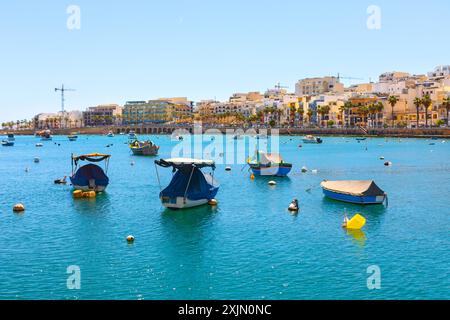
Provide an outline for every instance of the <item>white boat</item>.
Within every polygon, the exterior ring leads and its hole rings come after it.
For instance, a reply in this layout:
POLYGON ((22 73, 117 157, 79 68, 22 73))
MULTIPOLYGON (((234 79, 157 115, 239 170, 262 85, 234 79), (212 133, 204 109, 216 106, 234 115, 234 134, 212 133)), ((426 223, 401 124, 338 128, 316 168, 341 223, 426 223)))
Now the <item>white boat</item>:
POLYGON ((109 137, 114 137, 114 133, 111 131, 109 131, 107 135, 109 137))
POLYGON ((173 158, 171 159, 162 159, 154 161, 156 165, 166 168, 172 167, 175 172, 169 185, 161 191, 159 196, 164 207, 171 209, 181 209, 194 207, 205 204, 214 199, 218 191, 219 187, 218 183, 214 179, 213 174, 202 173, 201 168, 210 167, 214 172, 215 166, 214 161, 210 160, 183 158, 173 158))
POLYGON ((313 135, 307 135, 302 139, 303 143, 308 144, 320 144, 324 141, 321 138, 312 136, 313 135))

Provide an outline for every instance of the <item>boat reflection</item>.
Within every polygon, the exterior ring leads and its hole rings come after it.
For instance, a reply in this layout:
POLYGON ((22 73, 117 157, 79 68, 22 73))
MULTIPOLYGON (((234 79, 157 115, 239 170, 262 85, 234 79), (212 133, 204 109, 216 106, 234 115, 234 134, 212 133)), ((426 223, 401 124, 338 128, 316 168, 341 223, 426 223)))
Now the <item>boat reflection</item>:
POLYGON ((345 231, 348 236, 352 238, 353 241, 357 244, 363 248, 367 239, 365 234, 362 230, 358 230, 346 229, 345 231))

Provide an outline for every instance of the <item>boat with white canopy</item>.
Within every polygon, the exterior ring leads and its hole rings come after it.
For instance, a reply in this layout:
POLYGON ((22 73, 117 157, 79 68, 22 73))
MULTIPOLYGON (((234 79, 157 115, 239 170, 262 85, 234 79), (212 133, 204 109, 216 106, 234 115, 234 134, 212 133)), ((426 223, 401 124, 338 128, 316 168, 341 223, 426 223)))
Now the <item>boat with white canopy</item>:
POLYGON ((330 181, 324 180, 321 184, 324 195, 335 200, 359 204, 381 204, 385 201, 387 201, 387 194, 377 186, 375 182, 371 180, 352 180, 330 181))

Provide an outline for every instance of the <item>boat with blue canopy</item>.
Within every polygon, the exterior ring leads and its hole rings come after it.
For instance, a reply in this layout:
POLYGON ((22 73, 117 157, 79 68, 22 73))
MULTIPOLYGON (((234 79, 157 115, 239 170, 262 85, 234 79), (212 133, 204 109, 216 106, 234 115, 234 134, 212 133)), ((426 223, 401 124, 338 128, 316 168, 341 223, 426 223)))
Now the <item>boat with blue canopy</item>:
POLYGON ((75 189, 85 191, 92 191, 101 192, 105 190, 109 183, 109 179, 107 175, 108 168, 111 155, 96 153, 88 154, 76 156, 72 155, 72 174, 70 178, 72 184, 75 189), (105 167, 104 169, 93 163, 98 163, 101 162, 105 162, 105 167), (79 166, 82 161, 91 162, 85 165, 79 166))
MULTIPOLYGON (((163 206, 172 209, 180 209, 193 207, 205 204, 215 197, 219 189, 219 184, 214 178, 215 162, 212 160, 208 160, 185 158, 173 158, 165 159, 155 160, 155 164, 164 168, 172 168, 173 174, 170 184, 160 192, 160 196, 163 206), (200 170, 204 168, 211 168, 213 173, 205 173, 200 170)), ((158 170, 156 169, 157 174, 159 182, 158 170)))
POLYGON ((377 186, 375 182, 371 180, 352 180, 330 181, 324 180, 321 184, 324 195, 329 198, 340 201, 358 204, 381 204, 385 201, 387 201, 387 194, 377 186))
POLYGON ((292 164, 284 162, 284 161, 280 154, 274 153, 269 154, 261 151, 256 151, 254 159, 248 161, 248 164, 254 175, 263 176, 279 176, 283 177, 288 175, 292 168, 292 164))

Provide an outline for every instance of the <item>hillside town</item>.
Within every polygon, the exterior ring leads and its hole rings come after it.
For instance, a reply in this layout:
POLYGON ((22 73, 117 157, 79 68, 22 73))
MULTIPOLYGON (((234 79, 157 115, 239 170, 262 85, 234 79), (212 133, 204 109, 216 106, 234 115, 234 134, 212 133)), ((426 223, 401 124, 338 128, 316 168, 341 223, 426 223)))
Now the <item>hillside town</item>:
POLYGON ((35 129, 33 130, 114 126, 153 125, 190 125, 195 121, 200 121, 207 126, 277 127, 292 128, 311 127, 344 128, 358 127, 367 128, 422 128, 448 126, 450 106, 450 65, 437 67, 432 71, 419 75, 396 71, 380 74, 378 81, 344 86, 340 76, 331 76, 301 79, 295 85, 295 92, 289 92, 286 87, 278 84, 262 93, 258 91, 232 94, 228 101, 204 100, 194 102, 185 97, 165 98, 137 101, 127 101, 123 104, 106 104, 88 107, 84 110, 62 111, 55 113, 39 113, 29 120, 18 120, 2 123, 2 128, 8 130, 35 129))

